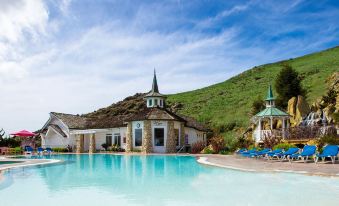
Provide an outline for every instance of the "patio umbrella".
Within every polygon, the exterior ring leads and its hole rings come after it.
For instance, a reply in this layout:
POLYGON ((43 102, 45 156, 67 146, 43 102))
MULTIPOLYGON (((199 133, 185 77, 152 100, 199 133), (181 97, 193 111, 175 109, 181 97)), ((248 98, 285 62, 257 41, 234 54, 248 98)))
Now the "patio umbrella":
POLYGON ((36 134, 32 132, 25 130, 21 130, 23 131, 14 132, 16 133, 11 133, 11 135, 23 137, 27 137, 36 136, 36 134))

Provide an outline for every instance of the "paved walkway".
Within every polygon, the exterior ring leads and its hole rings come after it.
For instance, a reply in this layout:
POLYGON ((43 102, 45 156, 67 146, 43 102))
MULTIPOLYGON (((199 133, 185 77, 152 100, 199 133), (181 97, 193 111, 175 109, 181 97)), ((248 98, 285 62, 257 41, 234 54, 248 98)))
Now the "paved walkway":
POLYGON ((339 161, 337 160, 335 165, 330 162, 319 162, 316 164, 312 161, 305 163, 302 161, 295 161, 291 163, 287 161, 282 162, 274 160, 267 161, 269 160, 250 158, 246 158, 240 157, 236 155, 199 155, 198 159, 197 161, 202 164, 214 166, 245 171, 258 172, 290 172, 306 174, 311 175, 317 175, 334 176, 339 177, 339 161))

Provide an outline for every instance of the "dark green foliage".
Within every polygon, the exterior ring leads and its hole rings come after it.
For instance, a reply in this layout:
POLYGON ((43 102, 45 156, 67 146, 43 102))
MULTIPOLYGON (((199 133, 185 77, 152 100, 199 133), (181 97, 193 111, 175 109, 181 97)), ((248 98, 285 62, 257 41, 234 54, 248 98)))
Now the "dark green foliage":
POLYGON ((282 143, 275 145, 273 148, 273 150, 280 149, 284 149, 286 151, 290 148, 292 148, 297 147, 295 145, 287 143, 282 143))
POLYGON ((256 100, 253 101, 250 113, 250 117, 254 116, 255 115, 261 111, 265 108, 265 102, 262 98, 261 99, 259 95, 256 100))
POLYGON ((301 82, 301 78, 299 76, 298 72, 292 68, 293 67, 288 64, 285 63, 281 65, 283 67, 276 78, 275 85, 276 92, 278 93, 278 97, 276 102, 277 106, 284 108, 287 106, 287 103, 290 98, 295 97, 299 95, 305 96, 306 95, 306 91, 302 88, 301 82))
POLYGON ((237 140, 236 144, 235 144, 236 146, 237 147, 233 148, 233 152, 235 149, 248 148, 252 145, 253 145, 254 143, 253 139, 249 138, 248 138, 245 136, 240 136, 237 140))
POLYGON ((331 145, 339 145, 339 139, 338 135, 326 135, 322 137, 318 140, 317 148, 321 148, 328 144, 331 145))
POLYGON ((68 149, 66 148, 52 148, 52 151, 55 152, 59 153, 60 152, 68 152, 68 149))
POLYGON ((108 147, 108 144, 104 143, 100 145, 105 149, 106 151, 108 147))
POLYGON ((336 91, 332 88, 330 89, 329 89, 326 95, 322 96, 323 104, 322 106, 325 107, 331 104, 335 104, 336 103, 337 91, 336 91))
POLYGON ((19 147, 21 145, 21 141, 20 138, 4 138, 0 139, 0 146, 3 147, 11 147, 9 148, 19 147))

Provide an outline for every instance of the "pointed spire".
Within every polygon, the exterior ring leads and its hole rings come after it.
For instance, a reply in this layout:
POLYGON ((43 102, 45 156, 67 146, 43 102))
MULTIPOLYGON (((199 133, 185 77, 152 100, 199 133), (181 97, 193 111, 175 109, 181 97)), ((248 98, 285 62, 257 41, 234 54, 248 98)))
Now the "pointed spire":
POLYGON ((154 67, 154 74, 152 88, 152 92, 154 93, 156 93, 154 92, 159 93, 158 84, 157 85, 156 71, 154 67))
POLYGON ((266 101, 274 100, 275 98, 274 99, 272 88, 270 84, 268 90, 267 94, 266 101))

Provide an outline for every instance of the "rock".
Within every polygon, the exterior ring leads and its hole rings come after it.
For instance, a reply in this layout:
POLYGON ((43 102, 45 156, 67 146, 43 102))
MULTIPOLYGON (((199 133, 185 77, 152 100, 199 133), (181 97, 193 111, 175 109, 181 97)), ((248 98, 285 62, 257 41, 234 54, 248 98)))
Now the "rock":
POLYGON ((317 100, 315 100, 317 101, 312 104, 310 109, 312 109, 310 110, 315 112, 319 110, 320 110, 320 104, 321 100, 319 99, 317 100))
POLYGON ((331 106, 327 107, 323 109, 325 117, 326 117, 326 121, 328 122, 325 122, 329 124, 333 123, 333 117, 332 119, 333 110, 329 107, 331 106))
POLYGON ((310 109, 309 105, 304 97, 299 95, 298 98, 296 109, 296 118, 297 122, 299 119, 299 122, 303 119, 307 117, 307 115, 311 112, 310 109))
POLYGON ((287 112, 291 115, 290 122, 291 126, 295 126, 296 124, 295 119, 296 111, 295 111, 296 109, 297 99, 296 97, 292 97, 288 102, 287 112))
POLYGON ((307 116, 310 112, 311 111, 309 106, 307 102, 304 97, 299 95, 298 97, 292 97, 288 102, 288 106, 287 111, 291 116, 290 120, 291 126, 295 126, 299 125, 302 120, 307 117, 307 116))

